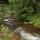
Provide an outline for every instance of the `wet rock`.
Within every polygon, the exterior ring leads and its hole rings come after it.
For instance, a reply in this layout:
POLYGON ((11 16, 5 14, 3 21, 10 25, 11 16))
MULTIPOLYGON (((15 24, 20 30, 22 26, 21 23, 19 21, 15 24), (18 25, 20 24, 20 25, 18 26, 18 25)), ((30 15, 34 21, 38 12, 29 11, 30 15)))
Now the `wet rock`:
POLYGON ((17 24, 16 23, 11 17, 7 16, 8 17, 5 17, 3 21, 6 26, 7 24, 8 28, 10 28, 12 30, 13 30, 17 28, 17 24))

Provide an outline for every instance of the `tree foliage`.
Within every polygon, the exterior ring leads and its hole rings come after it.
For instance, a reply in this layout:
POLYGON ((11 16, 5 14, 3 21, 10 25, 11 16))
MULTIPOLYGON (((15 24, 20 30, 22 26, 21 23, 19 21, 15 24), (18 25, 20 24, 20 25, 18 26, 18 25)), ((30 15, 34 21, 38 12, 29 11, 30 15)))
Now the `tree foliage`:
POLYGON ((39 7, 40 1, 40 0, 13 0, 15 1, 14 4, 15 5, 14 9, 16 10, 17 18, 18 19, 22 21, 26 21, 31 19, 27 16, 33 17, 31 16, 34 16, 36 14, 40 14, 39 12, 40 10, 40 5, 39 7))
POLYGON ((14 18, 15 18, 20 21, 24 21, 22 22, 27 21, 28 22, 29 21, 36 22, 37 19, 40 18, 39 14, 40 16, 40 0, 9 0, 9 5, 0 5, 0 23, 2 23, 2 19, 6 16, 8 16, 8 15, 13 17, 14 18), (12 14, 12 15, 11 16, 11 14, 12 14), (36 20, 35 21, 35 19, 36 19, 36 20))

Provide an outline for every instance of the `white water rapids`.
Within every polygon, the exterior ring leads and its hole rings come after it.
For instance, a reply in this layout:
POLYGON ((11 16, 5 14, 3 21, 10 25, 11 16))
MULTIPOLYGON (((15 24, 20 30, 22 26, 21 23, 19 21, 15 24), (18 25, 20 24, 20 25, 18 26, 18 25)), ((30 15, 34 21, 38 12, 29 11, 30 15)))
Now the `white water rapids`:
POLYGON ((23 29, 21 28, 19 28, 14 31, 20 33, 20 34, 22 38, 22 40, 40 40, 40 35, 34 33, 35 35, 35 36, 30 33, 23 31, 23 29), (37 36, 38 36, 38 37, 37 38, 37 36))

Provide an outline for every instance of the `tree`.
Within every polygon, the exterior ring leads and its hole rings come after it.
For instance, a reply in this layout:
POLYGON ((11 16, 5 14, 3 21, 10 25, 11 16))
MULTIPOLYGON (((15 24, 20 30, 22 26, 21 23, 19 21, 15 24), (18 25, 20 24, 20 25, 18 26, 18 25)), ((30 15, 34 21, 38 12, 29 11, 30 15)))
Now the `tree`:
POLYGON ((15 0, 14 5, 15 5, 14 9, 15 7, 17 18, 17 20, 26 21, 31 19, 29 18, 28 17, 28 16, 32 17, 33 16, 36 14, 38 14, 38 11, 40 7, 38 5, 40 1, 40 0, 15 0))

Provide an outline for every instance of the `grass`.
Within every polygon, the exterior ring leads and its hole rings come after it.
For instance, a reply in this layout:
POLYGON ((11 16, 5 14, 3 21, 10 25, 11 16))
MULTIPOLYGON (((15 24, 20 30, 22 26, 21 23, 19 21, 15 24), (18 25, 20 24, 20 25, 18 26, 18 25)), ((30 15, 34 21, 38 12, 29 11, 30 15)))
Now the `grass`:
POLYGON ((0 37, 0 40, 12 40, 13 32, 12 34, 6 25, 5 28, 2 24, 2 27, 0 31, 2 33, 1 36, 3 37, 0 37))

